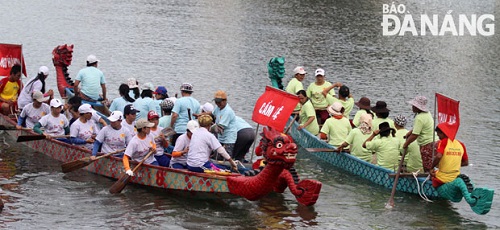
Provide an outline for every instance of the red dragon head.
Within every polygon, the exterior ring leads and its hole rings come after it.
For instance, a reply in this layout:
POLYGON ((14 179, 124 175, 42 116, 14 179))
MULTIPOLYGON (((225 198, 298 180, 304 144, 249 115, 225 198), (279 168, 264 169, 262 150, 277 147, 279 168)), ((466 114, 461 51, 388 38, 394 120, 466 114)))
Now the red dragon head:
POLYGON ((66 45, 60 45, 55 48, 52 53, 53 55, 53 60, 54 66, 59 66, 66 67, 70 65, 71 65, 72 59, 73 45, 69 45, 65 44, 66 45))
POLYGON ((263 155, 267 162, 267 164, 280 164, 284 165, 287 169, 293 166, 295 162, 298 149, 292 138, 288 135, 280 132, 272 128, 264 128, 262 135, 257 151, 257 155, 263 155))

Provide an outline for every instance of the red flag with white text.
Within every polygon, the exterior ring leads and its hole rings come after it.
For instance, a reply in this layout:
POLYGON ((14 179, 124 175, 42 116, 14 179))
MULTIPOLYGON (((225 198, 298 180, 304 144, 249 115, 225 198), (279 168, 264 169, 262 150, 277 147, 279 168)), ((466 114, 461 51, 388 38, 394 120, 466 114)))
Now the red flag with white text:
POLYGON ((253 121, 259 124, 268 126, 274 128, 279 131, 283 132, 286 124, 291 114, 299 101, 298 97, 281 90, 268 86, 266 86, 265 92, 260 96, 255 105, 252 117, 253 121))
POLYGON ((0 44, 0 76, 8 76, 10 75, 10 71, 13 65, 18 64, 22 65, 22 73, 26 76, 27 76, 26 71, 26 69, 22 52, 22 45, 12 44, 0 44))
POLYGON ((459 108, 459 101, 452 99, 438 93, 436 93, 437 111, 438 115, 437 118, 438 124, 443 123, 447 123, 451 126, 451 130, 452 134, 448 138, 454 140, 458 131, 460 123, 459 108))

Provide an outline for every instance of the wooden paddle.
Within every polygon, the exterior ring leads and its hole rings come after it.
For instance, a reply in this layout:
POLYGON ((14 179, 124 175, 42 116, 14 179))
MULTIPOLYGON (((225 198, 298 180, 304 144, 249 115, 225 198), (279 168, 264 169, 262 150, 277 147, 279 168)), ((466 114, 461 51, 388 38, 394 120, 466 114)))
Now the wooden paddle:
MULTIPOLYGON (((340 152, 336 150, 338 149, 330 148, 305 148, 306 151, 311 152, 335 152, 339 153, 340 152)), ((345 149, 341 152, 344 152, 349 153, 351 151, 347 149, 345 149)))
MULTIPOLYGON (((32 141, 45 139, 48 137, 44 135, 20 135, 22 136, 18 136, 17 142, 21 142, 32 141)), ((69 135, 61 135, 57 136, 52 136, 52 138, 66 138, 71 136, 69 135)))
MULTIPOLYGON (((128 183, 130 180, 131 179, 129 175, 125 173, 123 173, 123 175, 110 187, 109 192, 112 194, 120 193, 128 183)), ((150 155, 154 153, 156 151, 151 150, 139 163, 136 167, 132 170, 134 174, 135 174, 139 167, 143 164, 146 159, 150 157, 150 155)))
POLYGON ((104 158, 117 153, 124 151, 126 149, 122 149, 102 155, 97 157, 93 160, 90 159, 90 157, 86 157, 76 160, 69 162, 64 163, 61 165, 62 171, 63 173, 67 173, 81 168, 85 167, 90 164, 102 158, 104 158))
POLYGON ((393 185, 390 198, 386 204, 385 208, 387 209, 391 209, 395 206, 394 203, 394 198, 396 190, 396 189, 401 172, 406 153, 407 153, 407 149, 405 148, 402 155, 396 174, 393 185))
MULTIPOLYGON (((18 129, 14 126, 8 126, 0 125, 0 130, 16 130, 18 129)), ((19 130, 32 130, 32 129, 24 127, 19 130)))

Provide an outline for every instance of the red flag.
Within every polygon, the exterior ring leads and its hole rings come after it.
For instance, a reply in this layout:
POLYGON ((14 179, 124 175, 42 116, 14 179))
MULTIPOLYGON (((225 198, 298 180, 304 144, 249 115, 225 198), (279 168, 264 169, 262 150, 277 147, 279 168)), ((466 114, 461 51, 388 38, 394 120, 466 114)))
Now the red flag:
POLYGON ((22 45, 10 44, 0 44, 0 76, 9 76, 10 74, 11 67, 16 64, 20 64, 22 67, 22 73, 27 77, 25 64, 24 62, 24 58, 22 54, 22 45))
POLYGON ((268 126, 276 129, 279 131, 283 132, 286 124, 290 116, 293 111, 299 100, 297 96, 293 95, 281 90, 268 86, 266 86, 265 92, 260 96, 255 105, 252 117, 253 121, 259 124, 268 126))
POLYGON ((454 140, 460 124, 459 109, 459 101, 454 100, 438 93, 436 93, 436 97, 438 117, 438 124, 443 123, 449 123, 451 130, 451 134, 447 137, 454 140))

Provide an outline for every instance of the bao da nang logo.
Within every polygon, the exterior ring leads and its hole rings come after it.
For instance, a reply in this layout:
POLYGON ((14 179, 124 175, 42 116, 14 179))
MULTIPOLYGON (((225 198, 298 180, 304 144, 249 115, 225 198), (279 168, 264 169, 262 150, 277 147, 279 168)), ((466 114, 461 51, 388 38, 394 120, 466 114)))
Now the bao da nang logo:
POLYGON ((481 14, 483 15, 472 14, 468 15, 464 14, 451 14, 454 12, 451 10, 442 15, 436 14, 429 15, 425 14, 418 15, 419 17, 414 18, 414 15, 410 14, 405 5, 401 4, 396 5, 393 3, 391 4, 383 4, 383 19, 381 24, 383 36, 403 36, 407 35, 418 36, 475 36, 479 35, 484 36, 490 36, 494 35, 494 15, 490 14, 481 14))

